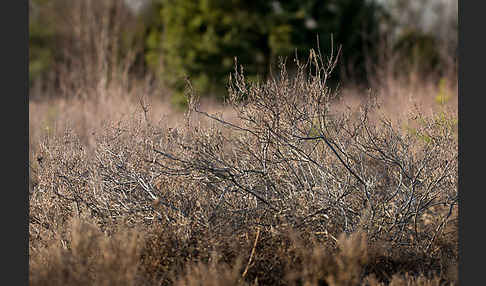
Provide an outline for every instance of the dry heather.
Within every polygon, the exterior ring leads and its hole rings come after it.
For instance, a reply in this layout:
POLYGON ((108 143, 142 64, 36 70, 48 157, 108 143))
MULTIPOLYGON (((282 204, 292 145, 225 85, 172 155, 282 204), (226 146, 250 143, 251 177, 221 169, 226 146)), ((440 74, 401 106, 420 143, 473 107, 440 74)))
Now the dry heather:
POLYGON ((202 107, 188 84, 189 109, 183 117, 157 117, 159 112, 167 112, 141 100, 133 110, 128 100, 116 106, 117 110, 110 113, 89 103, 67 104, 59 117, 63 122, 68 118, 85 122, 83 127, 49 123, 57 127, 53 133, 41 133, 42 103, 31 103, 31 173, 29 241, 30 257, 30 284, 35 285, 387 285, 457 285, 458 246, 457 217, 458 188, 457 119, 454 109, 444 105, 434 112, 409 109, 406 117, 394 116, 378 103, 384 102, 371 92, 360 104, 348 105, 340 93, 326 86, 335 64, 333 58, 326 60, 312 53, 308 61, 300 64, 295 76, 290 77, 282 63, 279 76, 264 83, 252 83, 246 80, 242 70, 236 69, 232 77, 225 112, 217 113, 202 107), (124 107, 127 112, 125 117, 113 118, 124 107))

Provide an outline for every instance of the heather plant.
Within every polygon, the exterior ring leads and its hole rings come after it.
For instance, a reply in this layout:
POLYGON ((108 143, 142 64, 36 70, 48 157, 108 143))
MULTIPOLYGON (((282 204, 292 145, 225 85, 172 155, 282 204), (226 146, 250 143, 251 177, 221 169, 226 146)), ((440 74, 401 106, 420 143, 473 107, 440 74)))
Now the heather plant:
POLYGON ((29 283, 33 285, 133 285, 137 278, 137 271, 139 264, 139 255, 142 243, 141 236, 134 231, 123 229, 111 236, 105 235, 94 223, 76 218, 71 218, 66 224, 67 231, 63 234, 59 234, 58 238, 39 251, 31 253, 29 283))

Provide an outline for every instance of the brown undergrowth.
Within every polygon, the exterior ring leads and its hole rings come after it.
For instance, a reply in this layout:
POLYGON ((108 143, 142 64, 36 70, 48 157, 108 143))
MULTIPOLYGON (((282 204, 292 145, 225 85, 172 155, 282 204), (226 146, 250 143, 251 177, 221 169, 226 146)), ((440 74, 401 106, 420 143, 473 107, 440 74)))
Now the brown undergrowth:
POLYGON ((397 114, 396 109, 387 109, 387 99, 370 92, 358 105, 342 95, 351 90, 334 91, 325 84, 336 62, 311 54, 309 61, 301 64, 295 76, 288 76, 283 64, 279 78, 262 83, 249 83, 241 70, 235 69, 229 89, 229 100, 220 113, 212 104, 201 104, 188 84, 189 110, 183 115, 172 114, 149 97, 106 97, 98 102, 66 99, 48 103, 30 102, 30 116, 29 267, 30 285, 458 285, 457 174, 457 118, 452 97, 443 95, 453 89, 436 88, 429 111, 411 101, 403 105, 407 112, 397 114), (435 98, 439 94, 445 98, 438 104, 435 98))

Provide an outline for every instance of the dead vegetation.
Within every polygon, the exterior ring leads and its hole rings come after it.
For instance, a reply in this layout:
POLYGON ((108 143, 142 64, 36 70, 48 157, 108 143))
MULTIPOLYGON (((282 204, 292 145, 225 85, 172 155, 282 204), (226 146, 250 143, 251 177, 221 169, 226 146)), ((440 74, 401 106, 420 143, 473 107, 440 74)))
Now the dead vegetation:
MULTIPOLYGON (((137 108, 129 108, 131 103, 119 104, 118 108, 127 107, 125 116, 115 119, 106 112, 85 108, 82 112, 90 114, 82 133, 77 125, 59 125, 50 132, 43 132, 38 109, 31 109, 31 134, 29 214, 30 285, 456 285, 458 253, 457 210, 458 190, 457 115, 443 106, 439 112, 421 113, 420 109, 410 109, 406 117, 391 117, 383 110, 380 99, 372 90, 360 104, 348 106, 339 91, 329 89, 326 84, 335 64, 335 57, 325 58, 311 51, 309 59, 302 63, 294 76, 289 76, 282 62, 279 77, 260 83, 246 81, 242 68, 237 67, 233 73, 224 115, 200 105, 196 93, 188 86, 189 109, 180 122, 166 120, 141 96, 135 101, 137 108), (104 119, 96 119, 99 114, 105 114, 104 119)), ((68 116, 76 121, 75 105, 67 104, 68 116)))

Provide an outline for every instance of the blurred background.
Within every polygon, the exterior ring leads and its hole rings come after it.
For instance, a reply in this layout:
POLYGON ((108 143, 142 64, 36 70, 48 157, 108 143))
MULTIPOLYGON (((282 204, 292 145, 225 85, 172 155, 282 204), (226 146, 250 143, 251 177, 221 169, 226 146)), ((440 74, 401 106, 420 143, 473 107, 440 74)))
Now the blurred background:
POLYGON ((457 114, 457 0, 298 0, 276 1, 230 0, 29 0, 29 146, 31 159, 44 139, 61 135, 68 128, 74 130, 88 150, 96 147, 96 134, 101 134, 108 123, 131 119, 138 114, 143 114, 145 120, 174 126, 181 124, 187 100, 184 94, 188 79, 201 101, 201 107, 208 111, 234 116, 231 109, 224 106, 229 77, 235 68, 235 60, 243 67, 246 78, 252 81, 279 75, 279 62, 284 62, 290 75, 295 67, 295 59, 306 62, 311 48, 317 50, 325 57, 342 47, 338 64, 327 84, 339 93, 345 104, 359 104, 369 96, 370 91, 383 99, 383 109, 389 117, 406 120, 410 110, 418 106, 425 112, 443 111, 447 107, 457 114))
POLYGON ((319 49, 324 56, 330 54, 332 42, 335 49, 340 45, 342 52, 333 82, 345 86, 375 87, 384 85, 390 77, 438 82, 442 79, 455 80, 457 68, 457 0, 289 0, 285 1, 223 0, 67 0, 29 0, 29 96, 31 100, 59 97, 95 98, 101 96, 114 88, 128 93, 140 83, 157 91, 157 96, 168 100, 174 105, 184 105, 185 78, 189 78, 201 97, 224 98, 229 75, 234 69, 236 57, 249 79, 265 79, 283 58, 291 70, 295 57, 305 60, 310 49, 319 49))

